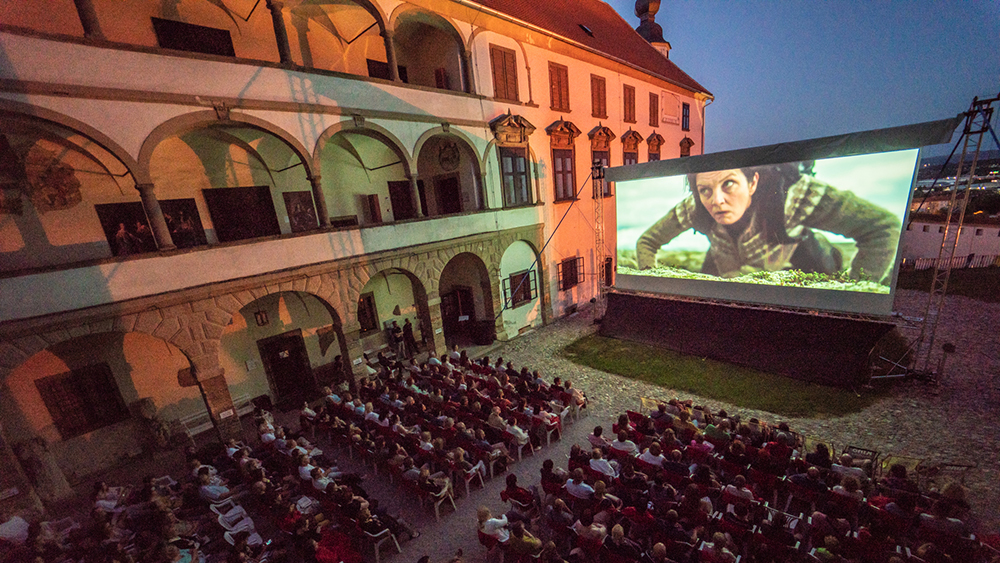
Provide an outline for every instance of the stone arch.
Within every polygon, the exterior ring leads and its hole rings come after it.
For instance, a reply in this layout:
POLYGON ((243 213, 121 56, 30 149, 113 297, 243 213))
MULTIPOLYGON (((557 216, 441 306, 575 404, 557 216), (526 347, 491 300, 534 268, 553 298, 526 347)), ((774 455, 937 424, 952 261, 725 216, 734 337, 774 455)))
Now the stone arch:
POLYGON ((227 380, 234 393, 250 397, 269 394, 280 404, 294 405, 313 398, 321 387, 344 382, 344 367, 349 365, 349 352, 340 314, 327 300, 314 293, 296 290, 294 282, 291 287, 281 284, 273 293, 268 286, 248 292, 255 298, 244 304, 233 316, 233 321, 228 324, 220 340, 220 364, 229 376, 227 380), (284 355, 274 354, 280 350, 292 351, 284 355))
POLYGON ((418 139, 414 153, 417 167, 416 172, 422 183, 420 195, 425 215, 432 216, 486 209, 485 181, 481 159, 467 135, 458 132, 449 127, 440 126, 427 131, 418 139))
POLYGON ((313 152, 313 161, 318 167, 320 160, 320 156, 323 148, 332 137, 341 132, 350 132, 364 135, 378 139, 390 146, 398 155, 403 160, 407 174, 411 175, 415 167, 411 156, 406 150, 404 145, 397 136, 387 129, 377 124, 372 123, 362 120, 344 120, 330 126, 318 137, 313 152))
POLYGON ((442 134, 454 136, 459 138, 465 142, 476 156, 477 160, 477 164, 481 170, 484 165, 483 156, 478 153, 474 140, 465 132, 459 129, 448 126, 441 125, 429 129, 423 132, 416 142, 412 154, 418 157, 422 148, 427 141, 434 136, 442 134))
POLYGON ((127 169, 136 184, 149 182, 147 170, 139 166, 138 160, 134 157, 119 144, 100 131, 84 122, 63 114, 48 109, 11 100, 0 99, 0 117, 5 113, 27 116, 41 120, 51 122, 77 132, 91 140, 116 157, 127 169))
POLYGON ((477 253, 464 249, 457 249, 441 271, 439 278, 439 292, 441 296, 441 313, 443 333, 447 345, 490 344, 495 337, 496 331, 495 320, 494 283, 488 267, 484 260, 477 253))
POLYGON ((422 45, 431 51, 423 50, 416 59, 409 59, 411 63, 424 63, 431 62, 432 66, 442 64, 441 68, 457 72, 456 78, 462 83, 456 88, 449 85, 443 86, 439 83, 436 71, 429 74, 422 64, 417 64, 418 69, 409 68, 409 83, 469 93, 475 92, 471 69, 471 63, 465 39, 454 21, 445 15, 428 10, 412 4, 403 3, 395 8, 388 21, 395 43, 408 47, 397 52, 401 65, 406 62, 408 55, 422 45), (411 23, 431 28, 422 34, 424 39, 435 31, 441 32, 443 37, 430 37, 430 46, 421 43, 409 44, 406 29, 411 23), (449 68, 447 60, 439 58, 448 53, 443 38, 450 38, 454 43, 458 66, 449 68), (434 50, 430 47, 443 48, 444 52, 434 50))
POLYGON ((437 339, 443 346, 443 339, 436 334, 432 307, 438 311, 437 279, 431 288, 426 281, 426 270, 420 275, 409 269, 403 259, 394 259, 379 264, 377 268, 372 265, 365 268, 358 280, 365 279, 358 295, 358 305, 354 308, 361 330, 360 338, 362 347, 369 350, 383 347, 390 344, 386 337, 384 327, 386 322, 395 321, 402 327, 407 319, 411 320, 416 338, 424 340, 422 349, 439 350, 437 339), (404 275, 409 286, 397 278, 404 275), (365 314, 370 314, 372 318, 362 319, 365 314), (365 307, 360 306, 363 298, 366 302, 365 307))
POLYGON ((108 320, 43 333, 7 344, 21 352, 0 373, 4 393, 0 403, 0 415, 5 421, 4 435, 15 443, 42 438, 49 446, 29 456, 35 461, 50 462, 44 479, 35 479, 38 492, 48 500, 55 500, 70 493, 64 483, 106 469, 124 457, 134 455, 150 446, 148 428, 142 423, 141 416, 154 416, 164 423, 179 429, 179 420, 189 416, 207 416, 207 404, 200 384, 192 375, 193 363, 189 353, 154 335, 108 320), (61 420, 56 416, 66 408, 78 416, 61 420), (67 402, 66 397, 75 397, 80 400, 67 402))
POLYGON ((259 118, 232 110, 225 119, 220 119, 216 111, 205 110, 184 114, 165 121, 152 130, 143 142, 138 158, 141 167, 148 175, 149 167, 153 152, 159 144, 171 137, 203 128, 222 125, 236 125, 249 126, 270 134, 284 142, 301 160, 307 177, 312 177, 314 173, 312 161, 304 145, 294 136, 278 126, 259 118))

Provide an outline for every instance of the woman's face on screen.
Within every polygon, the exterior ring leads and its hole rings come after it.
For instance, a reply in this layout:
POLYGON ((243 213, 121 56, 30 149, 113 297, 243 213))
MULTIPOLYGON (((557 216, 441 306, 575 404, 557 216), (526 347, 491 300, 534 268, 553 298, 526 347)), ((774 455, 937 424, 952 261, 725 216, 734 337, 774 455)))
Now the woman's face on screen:
POLYGON ((717 223, 724 225, 731 225, 737 222, 742 218, 752 202, 752 197, 756 189, 759 176, 755 173, 749 180, 740 169, 732 169, 712 172, 700 173, 696 175, 696 190, 701 203, 717 223))

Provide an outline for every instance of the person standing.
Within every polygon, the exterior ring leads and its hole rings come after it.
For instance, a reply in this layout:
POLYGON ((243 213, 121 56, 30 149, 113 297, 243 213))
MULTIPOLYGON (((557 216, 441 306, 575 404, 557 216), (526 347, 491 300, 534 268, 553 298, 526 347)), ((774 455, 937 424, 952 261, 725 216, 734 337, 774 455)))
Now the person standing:
POLYGON ((413 326, 409 318, 407 318, 402 328, 403 342, 407 358, 409 359, 414 357, 417 353, 417 345, 413 330, 413 326))

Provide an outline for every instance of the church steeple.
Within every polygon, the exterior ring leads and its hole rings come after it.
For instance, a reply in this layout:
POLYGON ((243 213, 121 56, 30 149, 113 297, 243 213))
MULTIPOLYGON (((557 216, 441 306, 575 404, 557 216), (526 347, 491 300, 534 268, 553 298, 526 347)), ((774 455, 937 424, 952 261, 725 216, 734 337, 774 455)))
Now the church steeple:
POLYGON ((662 27, 655 22, 655 16, 660 7, 660 0, 637 0, 635 6, 635 15, 640 18, 640 25, 635 29, 639 34, 650 43, 667 58, 669 58, 670 44, 663 37, 662 27))

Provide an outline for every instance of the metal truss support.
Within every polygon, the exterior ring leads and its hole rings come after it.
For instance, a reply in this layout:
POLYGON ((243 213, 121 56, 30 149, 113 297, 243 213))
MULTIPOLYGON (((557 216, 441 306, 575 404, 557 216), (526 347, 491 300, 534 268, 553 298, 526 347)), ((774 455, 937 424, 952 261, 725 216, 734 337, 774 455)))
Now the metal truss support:
POLYGON ((601 160, 594 160, 592 170, 592 180, 594 184, 595 202, 595 235, 594 268, 598 291, 595 295, 594 312, 594 320, 603 318, 606 308, 606 296, 608 287, 607 282, 605 264, 607 257, 605 240, 604 200, 605 196, 604 185, 604 168, 601 160))
POLYGON ((990 124, 993 114, 993 104, 1000 100, 1000 96, 984 100, 974 99, 967 112, 962 135, 959 141, 963 146, 950 194, 950 201, 942 239, 920 335, 914 345, 916 352, 913 359, 913 369, 916 374, 927 376, 936 381, 940 374, 931 373, 931 358, 936 335, 937 323, 944 307, 952 267, 964 223, 968 202, 972 194, 970 189, 973 182, 985 132, 991 132, 990 124), (967 171, 965 169, 967 157, 971 153, 972 158, 967 171), (958 198, 959 191, 964 191, 964 197, 958 198))

